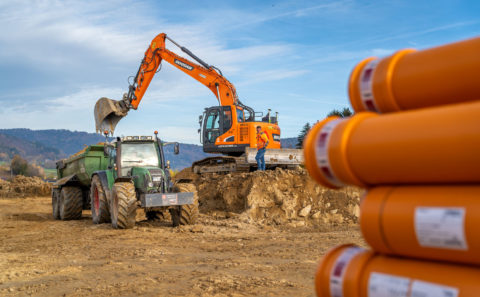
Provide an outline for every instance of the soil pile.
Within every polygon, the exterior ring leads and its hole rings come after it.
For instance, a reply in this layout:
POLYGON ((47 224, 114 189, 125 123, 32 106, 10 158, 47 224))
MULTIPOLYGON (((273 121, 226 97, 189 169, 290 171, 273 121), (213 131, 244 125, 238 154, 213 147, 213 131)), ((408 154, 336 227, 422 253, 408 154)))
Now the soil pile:
POLYGON ((295 170, 287 170, 277 169, 273 171, 258 171, 250 173, 204 176, 195 180, 199 197, 200 211, 204 213, 213 213, 217 211, 223 211, 230 215, 238 214, 247 221, 270 225, 286 225, 297 227, 308 225, 346 225, 358 223, 360 190, 351 187, 340 190, 332 190, 322 187, 312 180, 303 168, 295 170))
POLYGON ((193 172, 191 168, 184 168, 184 169, 180 171, 175 174, 174 179, 176 181, 182 180, 187 180, 196 181, 199 177, 199 175, 193 172))
POLYGON ((0 178, 0 197, 16 197, 39 196, 50 196, 51 192, 51 185, 48 183, 37 177, 26 177, 21 175, 17 175, 11 182, 2 180, 0 178))

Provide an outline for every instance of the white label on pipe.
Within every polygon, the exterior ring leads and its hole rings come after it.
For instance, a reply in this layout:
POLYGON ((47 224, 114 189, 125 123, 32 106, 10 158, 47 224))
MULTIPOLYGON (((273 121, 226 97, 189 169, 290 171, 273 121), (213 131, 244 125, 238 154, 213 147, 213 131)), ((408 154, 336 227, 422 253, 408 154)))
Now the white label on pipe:
POLYGON ((416 280, 414 280, 412 284, 411 293, 410 297, 457 297, 459 292, 457 288, 445 286, 427 282, 416 280))
POLYGON ((415 210, 415 215, 414 222, 416 238, 420 246, 424 247, 450 249, 457 250, 468 250, 468 246, 465 235, 465 208, 455 207, 417 207, 415 210))
POLYGON ((328 154, 328 147, 331 134, 334 129, 338 123, 344 120, 342 119, 337 119, 328 122, 325 124, 317 135, 315 141, 315 153, 316 157, 317 165, 320 170, 322 174, 329 182, 338 187, 345 186, 335 175, 331 167, 328 154))
POLYGON ((408 292, 409 294, 410 278, 396 276, 382 273, 372 272, 370 275, 368 283, 368 297, 409 297, 408 292))
POLYGON ((379 59, 375 59, 367 63, 363 69, 360 75, 359 85, 360 91, 360 96, 363 104, 366 109, 367 110, 375 112, 379 112, 378 108, 375 102, 375 99, 373 93, 373 78, 375 69, 379 63, 379 59))
POLYGON ((334 264, 330 273, 330 297, 343 297, 343 282, 344 274, 349 263, 353 257, 359 253, 364 251, 364 249, 359 247, 349 247, 339 256, 334 264))

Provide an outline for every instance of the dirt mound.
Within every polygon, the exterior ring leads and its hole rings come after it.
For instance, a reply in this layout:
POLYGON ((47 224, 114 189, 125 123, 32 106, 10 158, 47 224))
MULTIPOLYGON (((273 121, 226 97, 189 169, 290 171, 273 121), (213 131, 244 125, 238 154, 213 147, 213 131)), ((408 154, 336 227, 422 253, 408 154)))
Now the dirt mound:
POLYGON ((198 179, 199 177, 197 174, 193 173, 193 172, 190 167, 189 167, 182 170, 175 174, 174 179, 174 180, 179 181, 177 180, 185 179, 194 181, 198 179))
POLYGON ((200 212, 208 213, 223 211, 231 215, 238 214, 247 221, 270 225, 287 225, 296 227, 308 225, 335 225, 354 224, 358 223, 360 190, 355 188, 348 188, 340 190, 331 190, 320 186, 311 179, 306 171, 301 168, 297 170, 287 170, 277 169, 273 171, 259 171, 250 173, 204 176, 195 181, 199 196, 200 212))
POLYGON ((15 197, 38 196, 50 196, 51 192, 51 185, 48 183, 37 177, 26 177, 21 175, 17 175, 12 181, 8 181, 0 180, 0 197, 15 197))

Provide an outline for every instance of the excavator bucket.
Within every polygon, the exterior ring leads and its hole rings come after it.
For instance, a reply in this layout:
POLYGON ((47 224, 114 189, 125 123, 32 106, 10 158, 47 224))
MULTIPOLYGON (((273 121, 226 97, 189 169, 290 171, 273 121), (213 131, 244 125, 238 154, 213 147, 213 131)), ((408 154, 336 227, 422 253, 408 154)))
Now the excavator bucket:
POLYGON ((105 97, 101 97, 96 103, 94 109, 94 113, 96 128, 96 132, 104 133, 104 131, 108 131, 108 133, 113 135, 114 130, 116 126, 121 119, 127 115, 128 109, 124 107, 123 102, 115 100, 110 99, 105 97))

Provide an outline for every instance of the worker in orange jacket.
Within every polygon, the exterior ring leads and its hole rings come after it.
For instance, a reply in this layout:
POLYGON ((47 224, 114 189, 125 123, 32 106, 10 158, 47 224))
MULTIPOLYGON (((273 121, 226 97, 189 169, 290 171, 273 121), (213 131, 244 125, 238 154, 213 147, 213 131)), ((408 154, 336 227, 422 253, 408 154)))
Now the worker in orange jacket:
POLYGON ((265 132, 262 131, 261 126, 256 126, 257 132, 257 148, 258 150, 255 158, 257 162, 258 168, 258 170, 265 170, 265 161, 264 157, 266 150, 267 145, 268 146, 269 142, 268 138, 265 132))

